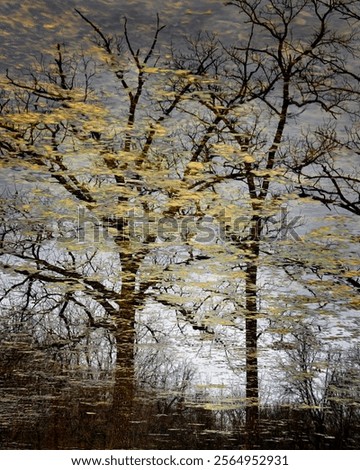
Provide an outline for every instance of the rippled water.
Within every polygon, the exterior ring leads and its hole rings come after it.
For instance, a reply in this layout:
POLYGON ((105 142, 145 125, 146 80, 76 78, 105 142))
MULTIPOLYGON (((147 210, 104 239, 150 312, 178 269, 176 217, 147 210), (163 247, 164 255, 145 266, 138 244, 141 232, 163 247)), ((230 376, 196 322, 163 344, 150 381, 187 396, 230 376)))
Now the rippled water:
POLYGON ((87 370, 84 366, 70 367, 62 365, 47 352, 35 350, 27 336, 16 335, 1 344, 0 430, 0 446, 4 449, 113 449, 117 448, 140 449, 239 449, 243 448, 282 449, 325 449, 358 448, 360 443, 360 414, 359 403, 350 403, 345 398, 341 404, 342 413, 335 417, 338 421, 329 419, 321 428, 314 418, 313 410, 301 406, 278 404, 261 408, 260 419, 256 429, 248 429, 245 424, 245 410, 238 397, 227 397, 228 407, 223 403, 215 406, 214 397, 209 394, 187 392, 185 384, 175 389, 151 389, 131 380, 126 382, 123 372, 116 371, 119 366, 103 372, 87 370))
MULTIPOLYGON (((272 257, 262 266, 258 253, 253 265, 256 276, 238 270, 237 238, 228 237, 236 248, 227 268, 224 259, 232 251, 216 254, 221 242, 196 255, 198 264, 191 265, 199 243, 188 249, 194 238, 186 211, 171 221, 177 224, 184 215, 187 243, 185 247, 177 243, 146 249, 135 236, 133 252, 121 245, 123 196, 131 202, 134 194, 132 162, 123 174, 129 181, 129 192, 123 194, 118 172, 113 186, 102 186, 110 166, 97 173, 100 159, 109 152, 107 140, 93 158, 95 173, 87 174, 89 146, 85 143, 78 155, 73 149, 78 124, 64 127, 69 142, 61 140, 56 150, 75 161, 69 170, 53 167, 58 155, 46 165, 29 168, 23 156, 4 147, 11 157, 19 157, 19 165, 10 165, 0 176, 0 187, 11 187, 3 199, 1 246, 4 255, 0 316, 0 449, 360 449, 360 326, 358 314, 357 220, 351 218, 344 229, 344 219, 321 220, 323 243, 313 246, 308 239, 308 252, 299 243, 284 248, 286 269, 298 255, 298 271, 290 272, 291 282, 280 275, 272 257), (95 215, 80 212, 77 205, 61 198, 83 163, 84 175, 105 211, 116 200, 115 209, 120 211, 101 221, 104 229, 111 228, 117 232, 97 247, 79 236, 86 223, 92 226, 95 215), (345 243, 349 257, 342 258, 345 247, 338 247, 338 264, 332 260, 330 231, 345 243), (253 356, 246 337, 248 319, 259 323, 252 331, 253 356), (68 245, 71 222, 78 235, 76 246, 68 245), (326 251, 327 259, 322 270, 317 264, 320 249, 326 251), (259 386, 249 392, 249 369, 259 386), (305 272, 307 256, 313 258, 309 273, 305 272), (161 286, 156 285, 164 270, 168 275, 161 286), (56 240, 62 229, 67 245, 56 240), (63 174, 69 178, 58 193, 63 174), (345 279, 336 277, 340 266, 345 279), (212 273, 209 254, 215 257, 212 273), (247 287, 240 283, 248 276, 247 287), (74 267, 70 283, 68 272, 74 267), (310 287, 304 296, 306 281, 310 287), (38 220, 45 216, 43 227, 38 220)), ((234 25, 234 11, 214 0, 194 2, 148 1, 117 1, 93 0, 77 2, 78 7, 109 34, 118 33, 126 2, 132 46, 128 49, 139 72, 137 46, 153 35, 156 11, 167 24, 167 41, 182 49, 185 34, 216 31, 226 44, 230 37, 235 52, 249 27, 234 25)), ((35 0, 31 2, 5 2, 0 12, 3 62, 16 78, 19 64, 23 67, 19 75, 22 81, 28 61, 47 54, 49 45, 58 44, 55 57, 58 63, 64 37, 71 46, 83 40, 92 51, 93 30, 72 11, 72 1, 50 2, 35 0)), ((291 232, 301 215, 308 218, 293 240, 316 226, 316 207, 292 196, 288 202, 294 212, 285 226, 287 213, 280 211, 278 220, 269 211, 269 241, 265 251, 270 256, 278 240, 270 231, 291 232)), ((236 151, 219 157, 215 146, 232 135, 231 127, 214 133, 214 148, 205 149, 216 181, 231 175, 225 169, 238 164, 236 151)), ((185 126, 185 133, 196 149, 209 133, 203 128, 207 113, 185 126), (197 145, 191 129, 199 132, 197 145)), ((301 113, 287 134, 296 136, 324 116, 310 108, 301 113)), ((180 171, 174 162, 184 136, 178 141, 166 133, 158 148, 169 158, 168 167, 180 171)), ((164 108, 163 98, 154 96, 153 108, 145 101, 141 110, 157 116, 159 108, 165 113, 157 119, 159 137, 164 130, 160 125, 178 100, 164 108)), ((105 97, 117 120, 126 122, 127 114, 118 119, 120 100, 106 96, 108 76, 99 71, 100 95, 105 97)), ((157 185, 159 166, 149 179, 155 185, 138 193, 141 208, 153 205, 152 195, 162 192, 157 185)), ((249 154, 242 157, 247 165, 263 162, 263 133, 274 110, 274 105, 255 138, 260 157, 259 162, 249 154)), ((300 14, 294 30, 295 38, 313 33, 311 17, 300 14)), ((101 143, 100 133, 84 120, 84 127, 94 149, 101 143)), ((20 122, 25 117, 29 105, 20 93, 18 101, 20 122)), ((84 202, 90 202, 80 178, 70 194, 83 192, 84 202)), ((246 136, 239 149, 243 154, 249 127, 241 123, 242 114, 234 111, 246 136)), ((218 189, 217 196, 229 191, 229 207, 233 212, 232 185, 218 189)), ((243 250, 244 270, 256 251, 243 250)), ((146 124, 146 133, 135 135, 140 141, 153 141, 146 124)), ((158 86, 154 67, 149 67, 149 83, 158 86)), ((203 162, 192 160, 194 174, 201 170, 203 162)), ((254 47, 263 47, 264 36, 255 37, 254 47)), ((261 188, 271 163, 258 177, 261 188)), ((94 238, 99 238, 99 219, 93 226, 94 238)), ((257 199, 249 220, 258 218, 257 199)), ((183 115, 196 115, 198 102, 183 115)), ((167 200, 172 192, 164 185, 162 197, 167 200)), ((45 136, 43 154, 47 157, 49 136, 45 136)), ((222 241, 220 225, 211 232, 222 241)), ((256 176, 259 166, 254 166, 247 175, 256 176)), ((28 158, 32 155, 34 143, 30 140, 28 158)), ((132 97, 125 81, 124 95, 132 97)), ((227 78, 232 69, 225 68, 223 77, 227 78)), ((152 246, 157 237, 146 236, 152 246)), ((275 208, 281 198, 274 193, 275 208)), ((173 187, 187 180, 173 180, 173 187)), ((37 113, 39 95, 33 105, 37 113)), ((211 213, 222 210, 222 202, 211 213)), ((240 200, 244 194, 235 192, 235 197, 240 200)), ((275 174, 274 189, 280 184, 275 174)), ((261 69, 257 57, 254 68, 261 69)), ((201 192, 193 201, 202 200, 201 192)), ((269 68, 268 79, 275 72, 269 68)), ((175 117, 174 132, 179 127, 175 117)), ((134 78, 130 67, 129 80, 134 78)))

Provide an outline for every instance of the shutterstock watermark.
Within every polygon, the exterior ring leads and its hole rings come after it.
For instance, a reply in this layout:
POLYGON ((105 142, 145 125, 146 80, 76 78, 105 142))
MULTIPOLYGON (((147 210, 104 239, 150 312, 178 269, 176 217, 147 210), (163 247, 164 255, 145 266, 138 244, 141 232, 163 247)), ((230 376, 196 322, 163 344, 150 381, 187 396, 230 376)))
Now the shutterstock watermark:
POLYGON ((54 225, 53 231, 60 242, 83 243, 87 242, 100 243, 109 242, 115 239, 142 242, 160 242, 177 243, 192 240, 199 244, 211 244, 221 242, 237 241, 246 240, 254 236, 269 242, 288 240, 301 241, 301 237, 298 232, 298 228, 302 225, 303 216, 291 216, 286 208, 281 208, 277 214, 267 217, 261 217, 253 218, 245 216, 233 218, 225 215, 225 211, 220 212, 216 217, 206 215, 202 216, 186 215, 173 217, 142 214, 131 211, 125 216, 109 216, 100 218, 80 207, 75 218, 67 217, 60 218, 54 225))

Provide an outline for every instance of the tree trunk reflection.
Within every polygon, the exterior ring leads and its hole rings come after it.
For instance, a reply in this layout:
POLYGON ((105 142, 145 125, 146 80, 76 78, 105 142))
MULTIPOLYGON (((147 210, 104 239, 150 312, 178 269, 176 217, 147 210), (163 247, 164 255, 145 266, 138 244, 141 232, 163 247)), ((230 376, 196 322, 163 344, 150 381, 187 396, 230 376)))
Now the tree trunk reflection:
POLYGON ((257 283, 260 246, 259 234, 260 226, 258 219, 252 221, 251 232, 251 240, 249 254, 250 261, 246 264, 245 295, 245 300, 246 316, 245 321, 246 331, 245 333, 246 337, 245 341, 246 345, 246 432, 248 441, 247 446, 251 447, 255 446, 258 439, 259 411, 259 389, 258 366, 258 336, 257 332, 258 312, 258 288, 257 283))

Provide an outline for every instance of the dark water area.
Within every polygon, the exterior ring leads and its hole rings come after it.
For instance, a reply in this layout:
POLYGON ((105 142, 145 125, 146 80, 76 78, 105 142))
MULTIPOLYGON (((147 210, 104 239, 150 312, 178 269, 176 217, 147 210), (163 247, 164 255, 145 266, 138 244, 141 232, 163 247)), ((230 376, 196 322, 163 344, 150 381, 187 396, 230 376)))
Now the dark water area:
MULTIPOLYGON (((316 411, 291 404, 260 407, 260 419, 255 428, 250 429, 246 426, 244 405, 237 408, 213 410, 206 408, 210 397, 189 395, 171 390, 153 390, 135 386, 131 400, 124 396, 124 384, 117 384, 116 370, 94 373, 79 367, 72 368, 64 367, 46 353, 29 347, 29 338, 19 335, 12 343, 6 342, 1 344, 0 379, 0 449, 154 449, 333 449, 358 449, 360 444, 360 416, 359 407, 343 402, 340 407, 335 407, 322 422, 316 419, 316 411)), ((125 387, 131 388, 135 385, 130 382, 125 387)))

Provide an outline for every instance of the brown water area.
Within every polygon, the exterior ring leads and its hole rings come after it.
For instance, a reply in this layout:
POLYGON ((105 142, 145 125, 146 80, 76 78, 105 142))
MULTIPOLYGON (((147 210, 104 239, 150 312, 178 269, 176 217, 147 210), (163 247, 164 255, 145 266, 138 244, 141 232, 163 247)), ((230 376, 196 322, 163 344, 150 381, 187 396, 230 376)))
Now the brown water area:
POLYGON ((124 375, 131 373, 129 367, 119 364, 106 371, 87 371, 80 367, 63 367, 56 359, 56 350, 50 355, 31 346, 31 339, 24 335, 13 335, 1 346, 0 447, 6 449, 235 449, 357 449, 360 442, 359 406, 344 397, 329 405, 322 420, 315 414, 319 411, 293 405, 277 404, 261 407, 259 419, 255 430, 246 425, 246 411, 244 406, 212 410, 208 406, 210 397, 189 395, 186 389, 189 377, 185 375, 177 390, 156 390, 137 385, 136 381, 124 375))

